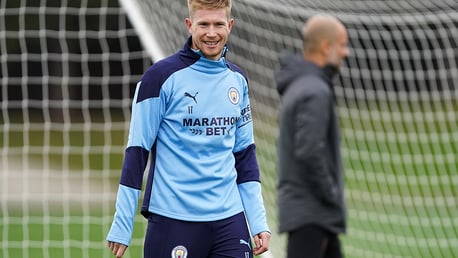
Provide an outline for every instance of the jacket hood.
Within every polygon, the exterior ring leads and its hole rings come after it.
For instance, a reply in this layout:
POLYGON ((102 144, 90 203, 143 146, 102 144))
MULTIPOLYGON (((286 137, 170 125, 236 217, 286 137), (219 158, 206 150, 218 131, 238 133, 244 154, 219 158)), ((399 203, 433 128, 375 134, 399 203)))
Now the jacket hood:
POLYGON ((279 64, 275 72, 275 75, 278 93, 282 95, 290 84, 299 77, 309 74, 315 74, 321 76, 332 88, 332 79, 339 69, 331 65, 328 65, 322 68, 311 62, 304 59, 302 56, 289 51, 285 51, 280 54, 279 64))

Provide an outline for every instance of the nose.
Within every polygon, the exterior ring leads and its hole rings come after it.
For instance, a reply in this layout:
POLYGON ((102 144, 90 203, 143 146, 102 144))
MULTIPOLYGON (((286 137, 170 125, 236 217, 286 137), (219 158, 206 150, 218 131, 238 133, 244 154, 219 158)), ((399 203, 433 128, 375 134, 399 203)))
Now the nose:
POLYGON ((206 34, 208 37, 213 37, 217 36, 217 31, 215 27, 214 26, 210 26, 206 34))
POLYGON ((209 37, 216 37, 217 33, 213 31, 210 31, 205 34, 209 37))
POLYGON ((345 56, 346 57, 350 56, 350 51, 349 47, 346 47, 344 52, 345 56))

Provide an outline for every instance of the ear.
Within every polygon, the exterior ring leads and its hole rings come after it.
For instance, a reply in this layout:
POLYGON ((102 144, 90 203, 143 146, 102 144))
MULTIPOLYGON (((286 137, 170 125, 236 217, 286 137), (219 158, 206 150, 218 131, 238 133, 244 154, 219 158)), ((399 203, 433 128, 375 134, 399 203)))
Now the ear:
POLYGON ((234 23, 234 19, 232 18, 229 19, 228 27, 229 31, 230 31, 234 23))
POLYGON ((329 52, 330 54, 331 46, 331 42, 328 40, 322 40, 320 43, 320 53, 324 56, 328 56, 329 52))
POLYGON ((186 18, 185 21, 185 23, 189 33, 192 34, 191 26, 192 28, 192 22, 190 18, 186 18))

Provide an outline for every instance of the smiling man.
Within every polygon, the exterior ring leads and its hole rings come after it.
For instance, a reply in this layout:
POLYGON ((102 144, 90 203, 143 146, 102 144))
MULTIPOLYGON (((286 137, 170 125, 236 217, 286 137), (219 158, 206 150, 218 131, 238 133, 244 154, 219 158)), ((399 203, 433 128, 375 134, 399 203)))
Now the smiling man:
POLYGON ((218 5, 226 4, 230 5, 230 1, 214 1, 216 9, 208 9, 210 5, 206 6, 208 3, 205 1, 189 1, 189 11, 190 17, 185 19, 185 22, 189 32, 192 36, 192 43, 191 48, 195 50, 200 50, 207 59, 213 60, 217 60, 221 58, 231 30, 234 20, 230 16, 230 8, 218 8, 218 5))
POLYGON ((260 175, 256 157, 247 78, 241 69, 226 59, 227 43, 234 21, 231 17, 231 0, 188 0, 189 17, 184 20, 191 36, 179 52, 156 63, 147 70, 137 86, 133 101, 131 123, 116 203, 116 212, 107 240, 108 246, 116 257, 122 257, 131 241, 133 226, 145 170, 150 156, 150 163, 141 213, 149 220, 144 247, 144 258, 163 257, 200 257, 204 258, 229 257, 252 257, 269 250, 270 234, 261 192, 260 175))

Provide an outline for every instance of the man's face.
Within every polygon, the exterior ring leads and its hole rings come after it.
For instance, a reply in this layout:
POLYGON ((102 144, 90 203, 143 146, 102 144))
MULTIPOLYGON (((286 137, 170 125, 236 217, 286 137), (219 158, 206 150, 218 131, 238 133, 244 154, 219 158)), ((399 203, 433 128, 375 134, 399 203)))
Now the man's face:
POLYGON ((343 26, 339 26, 339 28, 337 34, 336 41, 331 45, 327 60, 327 64, 329 64, 333 65, 338 68, 342 65, 343 61, 350 53, 348 46, 348 35, 345 28, 343 26))
POLYGON ((219 9, 201 9, 195 10, 192 17, 185 20, 188 30, 192 37, 192 48, 196 50, 200 49, 203 54, 207 59, 214 60, 218 60, 221 56, 223 48, 227 42, 234 20, 233 19, 229 19, 226 13, 226 9, 223 8, 219 9))

